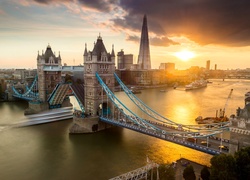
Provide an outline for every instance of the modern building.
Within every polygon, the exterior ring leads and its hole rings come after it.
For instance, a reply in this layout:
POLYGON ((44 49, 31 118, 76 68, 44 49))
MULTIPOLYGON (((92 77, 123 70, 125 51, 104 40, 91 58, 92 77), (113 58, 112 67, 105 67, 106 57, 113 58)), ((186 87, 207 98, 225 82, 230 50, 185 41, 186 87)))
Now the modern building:
POLYGON ((207 60, 206 63, 206 70, 210 70, 210 60, 207 60))
POLYGON ((175 63, 161 63, 159 67, 159 69, 164 70, 166 70, 168 72, 173 72, 175 69, 175 63))
POLYGON ((148 34, 147 19, 146 15, 144 15, 142 29, 141 34, 140 47, 139 51, 138 62, 139 68, 143 70, 147 70, 151 69, 151 61, 150 56, 149 41, 148 34))
POLYGON ((121 51, 117 53, 117 69, 131 69, 131 68, 133 64, 133 54, 129 54, 125 55, 123 50, 121 50, 121 51))

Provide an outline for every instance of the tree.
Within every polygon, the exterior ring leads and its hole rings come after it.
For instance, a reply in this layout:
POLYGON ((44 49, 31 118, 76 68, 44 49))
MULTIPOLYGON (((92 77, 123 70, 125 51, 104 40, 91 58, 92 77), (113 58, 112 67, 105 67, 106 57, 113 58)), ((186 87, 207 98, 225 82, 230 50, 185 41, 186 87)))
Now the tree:
POLYGON ((235 153, 236 169, 237 179, 250 179, 250 147, 246 147, 248 148, 244 148, 239 151, 235 153))
POLYGON ((188 165, 184 170, 183 172, 183 176, 185 180, 195 180, 196 178, 193 167, 192 165, 188 165))
POLYGON ((3 91, 2 84, 0 84, 0 100, 2 97, 3 91))
POLYGON ((212 157, 210 161, 211 165, 211 173, 210 180, 236 180, 236 165, 234 157, 232 155, 220 154, 221 155, 216 155, 213 157, 212 157))
POLYGON ((201 171, 200 173, 201 175, 202 180, 209 180, 210 178, 210 173, 207 166, 204 166, 201 171))
MULTIPOLYGON (((159 175, 159 179, 162 180, 175 180, 175 169, 171 166, 167 164, 163 164, 159 165, 158 169, 159 175)), ((153 174, 153 179, 156 179, 157 178, 157 174, 156 169, 154 169, 153 174)), ((152 170, 148 171, 148 178, 146 179, 151 180, 151 171, 152 170)))

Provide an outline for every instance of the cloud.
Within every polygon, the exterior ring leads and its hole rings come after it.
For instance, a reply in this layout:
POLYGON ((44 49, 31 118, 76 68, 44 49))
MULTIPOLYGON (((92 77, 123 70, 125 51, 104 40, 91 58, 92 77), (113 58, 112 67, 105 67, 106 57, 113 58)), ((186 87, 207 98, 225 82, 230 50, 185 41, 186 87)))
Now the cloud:
POLYGON ((217 44, 231 46, 246 46, 250 45, 250 10, 249 12, 250 5, 250 1, 246 0, 204 0, 200 1, 192 0, 157 0, 153 1, 149 0, 121 0, 120 5, 128 14, 121 19, 114 19, 115 26, 140 30, 139 23, 141 26, 143 15, 146 14, 148 18, 148 23, 149 31, 160 36, 170 37, 173 36, 184 36, 197 43, 202 45, 213 44, 217 44), (135 17, 139 20, 134 21, 135 17))
POLYGON ((73 3, 78 3, 84 7, 86 8, 93 9, 97 11, 103 12, 107 12, 106 13, 113 10, 116 7, 112 6, 118 3, 118 0, 32 0, 34 1, 41 4, 61 3, 70 3, 75 2, 73 3))
MULTIPOLYGON (((250 46, 250 0, 198 0, 137 0, 32 0, 40 4, 63 3, 74 3, 80 6, 84 9, 90 9, 103 14, 104 20, 108 17, 110 22, 106 24, 113 24, 112 29, 121 30, 132 32, 132 36, 137 33, 137 36, 141 29, 143 15, 147 14, 149 32, 154 35, 152 43, 156 45, 170 44, 175 42, 170 40, 174 37, 186 37, 191 41, 195 42, 202 45, 214 44, 228 46, 250 46)), ((127 38, 131 39, 132 37, 127 38)))
POLYGON ((0 15, 5 15, 6 14, 1 8, 0 11, 0 15))
MULTIPOLYGON (((150 45, 157 46, 163 46, 167 47, 165 46, 175 45, 179 45, 179 43, 172 40, 167 37, 151 37, 153 38, 149 38, 150 44, 150 45)), ((138 36, 132 35, 134 36, 128 36, 126 39, 126 40, 131 41, 138 43, 140 42, 140 38, 138 36)))

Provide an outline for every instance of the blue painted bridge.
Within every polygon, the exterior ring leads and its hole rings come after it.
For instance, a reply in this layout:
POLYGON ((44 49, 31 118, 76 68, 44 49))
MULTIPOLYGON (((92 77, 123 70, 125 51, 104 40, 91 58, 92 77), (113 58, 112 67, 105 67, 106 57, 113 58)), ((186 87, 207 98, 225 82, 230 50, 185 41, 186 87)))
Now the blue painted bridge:
MULTIPOLYGON (((102 88, 106 93, 105 100, 109 107, 101 109, 100 120, 107 123, 132 130, 138 132, 167 141, 171 142, 194 149, 210 154, 215 154, 226 153, 229 152, 218 148, 220 146, 229 146, 229 140, 222 139, 223 132, 229 131, 229 122, 225 122, 201 125, 191 125, 179 124, 161 115, 152 109, 133 94, 119 78, 116 74, 114 74, 115 78, 124 92, 129 98, 142 112, 142 113, 149 118, 141 118, 122 102, 115 95, 102 80, 100 76, 96 73, 96 77, 102 88), (219 139, 217 134, 221 137, 219 139)), ((82 117, 84 117, 84 106, 83 108, 84 100, 84 86, 82 85, 77 86, 66 84, 58 84, 47 100, 51 108, 59 108, 66 96, 68 90, 70 87, 72 91, 81 107, 82 117)), ((37 84, 38 80, 37 76, 30 87, 27 87, 27 91, 23 94, 20 94, 13 86, 14 96, 20 98, 30 101, 37 99, 39 95, 37 91, 37 84)))
POLYGON ((189 125, 179 124, 159 114, 155 111, 149 107, 133 94, 122 82, 116 74, 114 74, 116 79, 125 93, 138 108, 145 114, 149 117, 148 119, 142 118, 135 114, 131 109, 121 102, 102 80, 100 76, 96 72, 96 77, 103 89, 106 93, 109 102, 115 107, 112 113, 104 113, 100 115, 100 120, 107 123, 117 126, 125 128, 148 135, 154 137, 167 141, 171 142, 213 155, 223 153, 229 152, 219 148, 221 145, 228 146, 229 140, 222 139, 222 135, 224 131, 229 131, 229 123, 225 122, 209 124, 197 125, 189 125), (220 134, 220 138, 214 136, 220 134))

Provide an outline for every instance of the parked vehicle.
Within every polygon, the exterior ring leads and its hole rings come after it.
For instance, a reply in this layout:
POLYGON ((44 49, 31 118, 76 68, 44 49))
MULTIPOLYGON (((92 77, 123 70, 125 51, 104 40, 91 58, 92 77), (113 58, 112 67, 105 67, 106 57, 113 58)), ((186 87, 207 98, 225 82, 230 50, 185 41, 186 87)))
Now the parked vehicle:
POLYGON ((210 147, 212 145, 210 144, 206 141, 201 141, 201 143, 199 144, 210 147))
POLYGON ((229 151, 229 148, 226 146, 223 145, 219 146, 219 148, 220 150, 229 151))
POLYGON ((196 141, 196 139, 194 138, 187 138, 186 140, 190 142, 195 143, 196 141))

